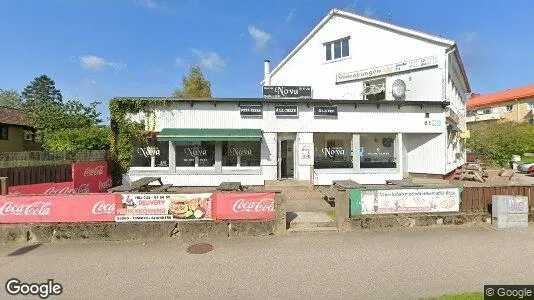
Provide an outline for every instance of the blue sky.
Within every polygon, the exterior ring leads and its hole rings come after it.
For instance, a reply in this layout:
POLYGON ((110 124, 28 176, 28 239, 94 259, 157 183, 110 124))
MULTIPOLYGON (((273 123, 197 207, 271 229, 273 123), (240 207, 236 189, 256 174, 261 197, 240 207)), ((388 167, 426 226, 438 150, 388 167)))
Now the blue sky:
POLYGON ((403 26, 453 39, 458 42, 473 92, 485 93, 534 83, 534 17, 534 0, 476 1, 452 0, 445 1, 349 0, 273 0, 267 1, 163 0, 0 0, 0 88, 22 90, 36 75, 45 74, 51 77, 67 99, 78 99, 85 102, 102 101, 100 108, 104 118, 108 117, 107 101, 114 96, 169 96, 175 88, 181 85, 181 79, 191 64, 200 64, 206 77, 212 82, 213 97, 258 97, 262 94, 259 84, 263 75, 263 59, 270 59, 273 67, 333 8, 345 9, 403 26))

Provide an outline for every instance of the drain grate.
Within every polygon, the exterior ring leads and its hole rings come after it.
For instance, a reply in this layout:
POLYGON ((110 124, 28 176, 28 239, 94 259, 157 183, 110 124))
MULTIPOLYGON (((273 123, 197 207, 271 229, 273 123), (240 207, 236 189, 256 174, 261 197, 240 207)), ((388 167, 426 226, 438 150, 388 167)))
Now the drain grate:
POLYGON ((209 252, 213 250, 213 245, 205 243, 199 243, 190 246, 187 248, 187 252, 190 254, 204 254, 209 252))

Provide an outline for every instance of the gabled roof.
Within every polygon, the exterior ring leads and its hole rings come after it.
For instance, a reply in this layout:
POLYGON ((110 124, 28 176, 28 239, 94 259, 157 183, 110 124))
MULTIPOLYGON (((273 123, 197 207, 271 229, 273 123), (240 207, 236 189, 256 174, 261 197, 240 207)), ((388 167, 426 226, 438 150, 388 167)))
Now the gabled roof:
POLYGON ((534 85, 529 85, 527 86, 519 87, 498 92, 484 95, 474 95, 467 101, 466 105, 468 109, 492 106, 495 105, 512 101, 525 99, 528 98, 534 98, 534 85))
MULTIPOLYGON (((452 40, 447 39, 415 30, 395 25, 359 15, 341 10, 337 9, 332 9, 306 37, 269 73, 271 77, 301 49, 324 25, 335 16, 339 16, 369 24, 378 27, 387 29, 432 42, 438 44, 452 48, 452 47, 456 47, 456 43, 452 40)), ((469 90, 469 85, 458 50, 455 52, 464 76, 464 78, 469 90)), ((264 85, 264 80, 262 80, 260 84, 264 85)))
POLYGON ((6 107, 0 107, 0 123, 9 125, 24 126, 28 126, 27 120, 25 119, 24 114, 22 110, 6 107))

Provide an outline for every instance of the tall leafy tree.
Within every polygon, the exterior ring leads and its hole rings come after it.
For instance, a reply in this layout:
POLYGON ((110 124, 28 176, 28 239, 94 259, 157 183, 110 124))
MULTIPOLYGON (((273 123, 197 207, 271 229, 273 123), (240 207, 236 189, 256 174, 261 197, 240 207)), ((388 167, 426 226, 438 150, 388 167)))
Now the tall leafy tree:
POLYGON ((37 106, 32 106, 26 110, 26 115, 30 121, 30 125, 42 133, 46 133, 64 129, 81 128, 86 128, 95 126, 102 121, 96 107, 101 102, 95 102, 85 105, 79 101, 75 100, 70 100, 62 105, 51 103, 44 103, 37 106))
POLYGON ((26 106, 32 107, 43 104, 55 104, 59 105, 63 103, 63 98, 61 92, 55 86, 55 82, 51 78, 46 75, 40 75, 30 82, 30 84, 26 87, 22 93, 23 98, 26 106))
POLYGON ((6 90, 0 89, 0 106, 14 108, 22 108, 23 104, 23 100, 22 97, 17 91, 13 90, 6 90))
POLYGON ((184 76, 182 80, 182 87, 174 91, 173 97, 180 98, 212 98, 211 91, 211 82, 204 78, 203 74, 199 66, 192 66, 189 71, 188 76, 184 76))

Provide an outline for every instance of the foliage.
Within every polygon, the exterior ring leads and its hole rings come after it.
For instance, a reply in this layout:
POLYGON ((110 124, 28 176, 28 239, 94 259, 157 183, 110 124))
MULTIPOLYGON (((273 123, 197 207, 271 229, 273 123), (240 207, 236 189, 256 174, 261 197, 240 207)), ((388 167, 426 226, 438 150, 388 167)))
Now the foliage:
POLYGON ((0 89, 0 106, 5 107, 21 109, 23 105, 23 101, 22 97, 17 91, 13 90, 6 90, 0 89))
POLYGON ((203 75, 200 67, 196 66, 191 66, 188 76, 184 76, 182 80, 182 89, 176 89, 173 94, 173 97, 178 98, 211 98, 211 85, 210 81, 206 80, 203 75))
POLYGON ((45 75, 40 75, 33 80, 24 90, 22 94, 23 99, 26 106, 31 107, 43 104, 54 104, 59 105, 63 103, 63 98, 61 92, 55 87, 55 83, 52 79, 45 75))
POLYGON ((471 127, 471 138, 467 140, 467 146, 470 150, 483 155, 492 161, 502 166, 508 163, 512 155, 521 155, 526 152, 532 152, 534 149, 534 126, 527 123, 520 123, 508 121, 478 124, 471 127))
POLYGON ((26 110, 26 115, 29 121, 30 125, 36 129, 41 136, 51 131, 74 128, 88 128, 96 125, 102 121, 99 119, 100 113, 97 112, 96 107, 100 102, 93 102, 86 106, 82 103, 76 100, 68 100, 65 104, 61 105, 53 103, 44 103, 40 105, 28 107, 26 110))
POLYGON ((484 294, 481 292, 471 292, 473 293, 468 293, 452 295, 444 295, 437 297, 430 297, 418 298, 421 300, 477 300, 481 299, 480 300, 484 299, 484 294))
POLYGON ((50 131, 46 132, 43 141, 43 148, 48 151, 57 152, 67 152, 85 150, 100 150, 109 149, 109 142, 108 137, 110 132, 109 127, 90 126, 92 127, 74 128, 67 128, 55 131, 50 131))

